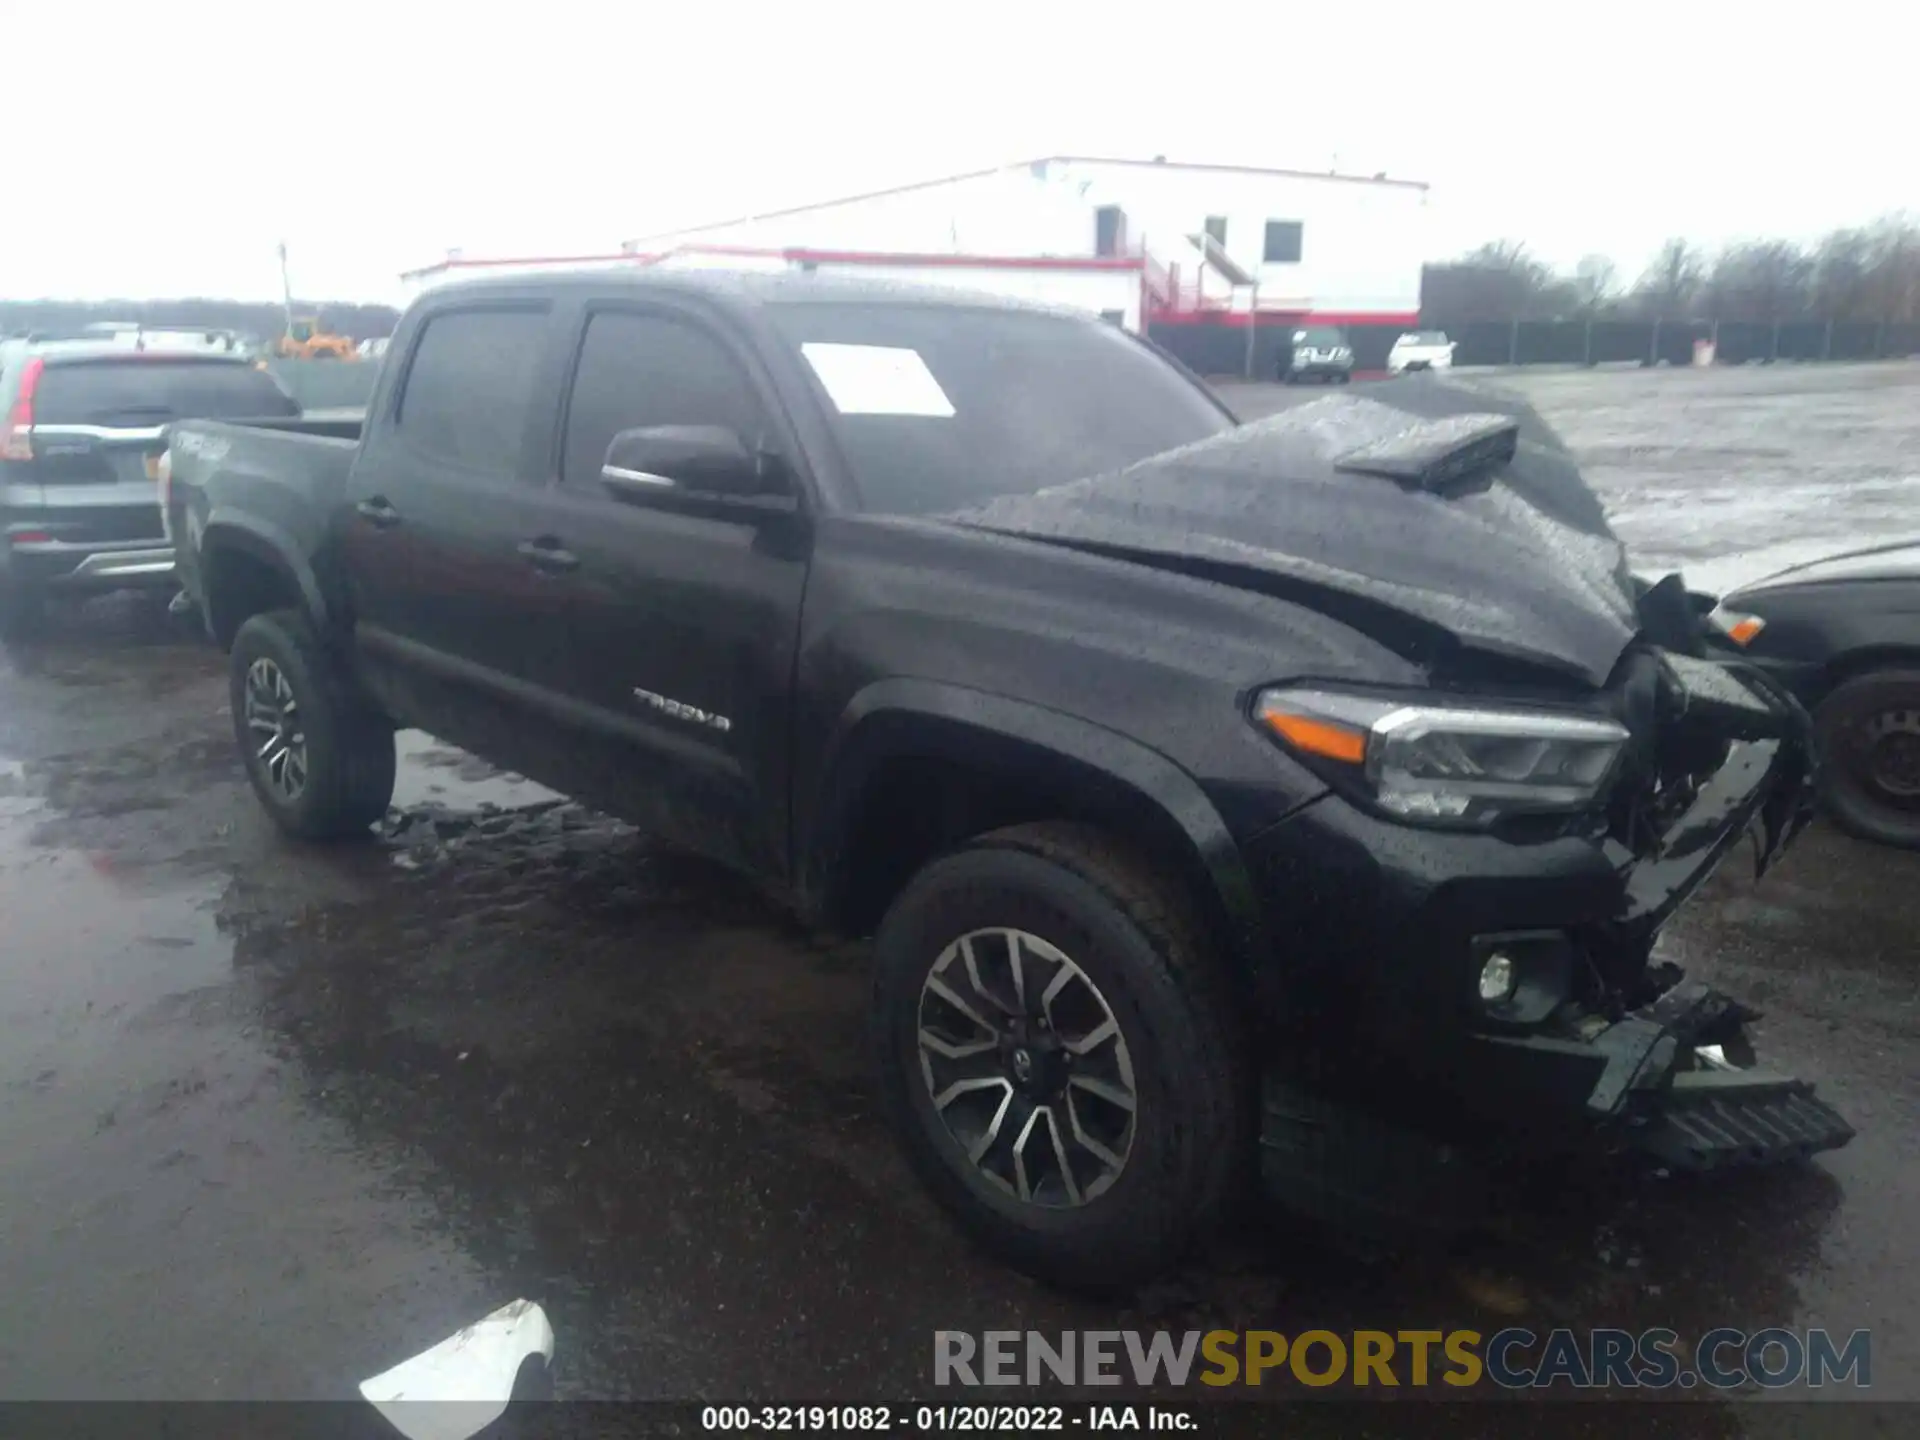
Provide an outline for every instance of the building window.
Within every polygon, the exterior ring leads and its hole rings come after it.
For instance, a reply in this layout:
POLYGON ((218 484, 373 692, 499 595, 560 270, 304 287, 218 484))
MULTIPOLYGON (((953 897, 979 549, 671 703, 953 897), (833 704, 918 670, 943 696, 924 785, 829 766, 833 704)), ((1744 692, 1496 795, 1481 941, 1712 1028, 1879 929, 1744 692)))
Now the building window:
POLYGON ((1124 222, 1123 213, 1120 206, 1101 206, 1094 211, 1096 228, 1095 255, 1101 257, 1115 257, 1121 254, 1124 240, 1124 222))
POLYGON ((1264 263, 1298 263, 1302 257, 1302 222, 1285 220, 1270 220, 1266 222, 1263 255, 1264 263))
POLYGON ((1226 245, 1227 233, 1227 218, 1223 216, 1210 216, 1205 219, 1203 229, 1216 245, 1223 249, 1226 245))
POLYGON ((1118 327, 1125 328, 1126 314, 1124 310, 1105 310, 1101 312, 1102 320, 1118 327))

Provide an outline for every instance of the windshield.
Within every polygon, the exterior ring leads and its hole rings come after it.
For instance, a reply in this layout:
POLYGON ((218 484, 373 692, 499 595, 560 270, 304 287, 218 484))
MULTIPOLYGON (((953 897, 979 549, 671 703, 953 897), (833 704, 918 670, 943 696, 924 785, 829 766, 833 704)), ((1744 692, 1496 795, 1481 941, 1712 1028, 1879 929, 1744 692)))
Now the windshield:
POLYGON ((1435 347, 1448 345, 1446 333, 1439 331, 1420 331, 1403 334, 1398 343, 1410 346, 1435 347))
POLYGON ((1295 332, 1295 344, 1316 348, 1335 348, 1346 344, 1346 337, 1341 330, 1331 327, 1309 327, 1295 332))
POLYGON ((300 409, 270 374, 245 364, 220 361, 131 359, 48 365, 35 392, 35 420, 42 424, 151 425, 182 418, 264 418, 296 416, 300 409))
POLYGON ((1150 349, 1111 323, 1036 312, 941 304, 843 304, 791 302, 769 306, 775 326, 799 352, 824 401, 867 511, 926 516, 1115 470, 1157 453, 1215 435, 1235 424, 1206 392, 1150 349))

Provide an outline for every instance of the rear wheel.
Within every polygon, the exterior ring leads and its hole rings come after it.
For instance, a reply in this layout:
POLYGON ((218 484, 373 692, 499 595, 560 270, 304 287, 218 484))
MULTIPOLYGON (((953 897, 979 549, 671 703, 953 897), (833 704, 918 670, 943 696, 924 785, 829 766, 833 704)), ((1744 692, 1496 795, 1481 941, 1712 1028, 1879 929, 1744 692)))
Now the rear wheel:
POLYGON ((1146 862, 1090 828, 1052 824, 1015 827, 980 838, 922 870, 890 909, 877 936, 873 1027, 884 1094, 908 1154, 925 1184, 965 1229, 994 1253, 1045 1281, 1089 1291, 1127 1290, 1170 1265, 1221 1211, 1252 1153, 1250 1073, 1219 963, 1181 892, 1146 862))
POLYGON ((1884 844, 1920 850, 1920 669, 1902 667, 1872 671, 1842 682, 1819 706, 1815 716, 1826 760, 1824 797, 1829 814, 1840 827, 1857 837, 1884 844))
POLYGON ((254 616, 239 627, 230 652, 230 701, 235 732, 255 792, 282 830, 301 839, 326 840, 360 836, 385 813, 394 788, 396 761, 392 726, 353 693, 303 614, 289 610, 254 616))

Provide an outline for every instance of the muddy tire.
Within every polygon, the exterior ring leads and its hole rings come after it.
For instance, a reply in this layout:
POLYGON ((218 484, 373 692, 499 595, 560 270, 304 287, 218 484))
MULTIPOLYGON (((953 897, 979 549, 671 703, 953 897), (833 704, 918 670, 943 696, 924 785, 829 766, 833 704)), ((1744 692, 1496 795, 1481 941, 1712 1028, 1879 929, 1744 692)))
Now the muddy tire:
POLYGON ((371 824, 385 814, 394 788, 396 759, 392 726, 354 693, 302 613, 287 610, 253 616, 238 629, 229 654, 230 701, 235 734, 255 792, 283 832, 303 840, 335 840, 365 836, 371 824))
POLYGON ((886 914, 876 940, 872 1030, 884 1099, 914 1169, 940 1202, 983 1247, 1042 1281, 1089 1293, 1124 1293, 1173 1264, 1221 1215, 1251 1171, 1253 1098, 1249 1059, 1221 964, 1182 891, 1139 857, 1090 827, 1043 823, 993 832, 932 863, 913 879, 886 914))
POLYGON ((1828 814, 1840 828, 1861 839, 1901 848, 1920 849, 1920 668, 1904 667, 1872 671, 1841 682, 1817 708, 1815 718, 1825 758, 1823 797, 1828 814))

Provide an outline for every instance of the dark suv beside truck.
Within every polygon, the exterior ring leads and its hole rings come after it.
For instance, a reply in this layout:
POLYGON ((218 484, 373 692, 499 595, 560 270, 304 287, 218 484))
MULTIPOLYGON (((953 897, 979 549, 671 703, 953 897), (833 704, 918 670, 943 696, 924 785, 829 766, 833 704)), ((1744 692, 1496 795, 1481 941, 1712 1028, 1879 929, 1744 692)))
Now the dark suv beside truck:
POLYGON ((16 635, 36 628, 49 595, 173 585, 174 551, 164 532, 158 485, 166 424, 187 416, 271 419, 297 416, 299 408, 271 375, 241 359, 139 344, 137 335, 126 338, 24 339, 0 343, 0 630, 16 635))
POLYGON ((883 1094, 920 1176, 970 1231, 1031 1272, 1074 1285, 1127 1285, 1171 1261, 1257 1169, 1282 1193, 1343 1207, 1362 1173, 1413 1155, 1630 1142, 1673 1167, 1801 1158, 1852 1133, 1802 1082, 1745 1068, 1744 1009, 1652 957, 1660 926, 1746 834, 1769 864, 1805 823, 1810 764, 1805 713, 1738 657, 1708 658, 1697 612, 1674 582, 1641 586, 1566 451, 1524 406, 1426 378, 1333 396, 1244 427, 1197 381, 1140 339, 1090 316, 797 276, 553 273, 445 287, 418 300, 397 329, 363 427, 186 422, 172 427, 170 508, 181 577, 229 661, 234 731, 260 800, 291 836, 360 836, 390 802, 396 726, 417 726, 763 880, 818 924, 873 937, 872 1045, 883 1094))

